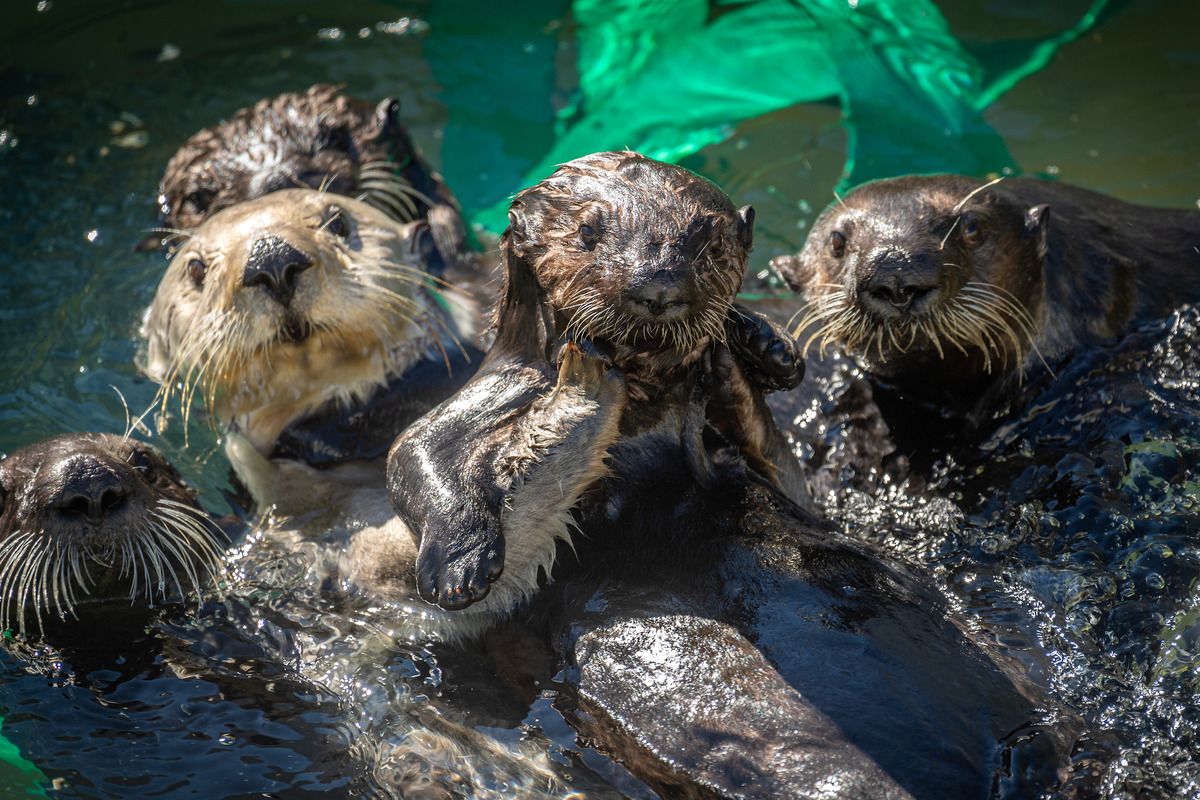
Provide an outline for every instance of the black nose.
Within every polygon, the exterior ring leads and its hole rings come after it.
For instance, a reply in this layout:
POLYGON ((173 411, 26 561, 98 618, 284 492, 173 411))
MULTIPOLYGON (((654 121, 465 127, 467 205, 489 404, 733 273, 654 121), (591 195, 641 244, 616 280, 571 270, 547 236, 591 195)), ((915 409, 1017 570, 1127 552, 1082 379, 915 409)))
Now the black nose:
POLYGON ((68 514, 77 515, 97 524, 120 507, 130 495, 130 486, 112 467, 99 459, 88 455, 77 455, 69 458, 59 469, 62 480, 61 486, 51 503, 54 508, 68 514))
POLYGON ((689 305, 694 299, 690 281, 671 270, 660 270, 647 279, 630 286, 626 293, 627 298, 653 316, 660 316, 675 308, 689 305))
POLYGON ((294 293, 299 274, 313 265, 310 258, 277 236, 268 236, 256 240, 252 246, 244 268, 243 285, 247 287, 261 286, 281 304, 287 307, 294 293))
POLYGON ((909 311, 921 299, 933 293, 938 287, 938 278, 936 271, 915 265, 889 265, 873 271, 865 280, 861 281, 858 288, 860 303, 865 306, 885 313, 909 311))

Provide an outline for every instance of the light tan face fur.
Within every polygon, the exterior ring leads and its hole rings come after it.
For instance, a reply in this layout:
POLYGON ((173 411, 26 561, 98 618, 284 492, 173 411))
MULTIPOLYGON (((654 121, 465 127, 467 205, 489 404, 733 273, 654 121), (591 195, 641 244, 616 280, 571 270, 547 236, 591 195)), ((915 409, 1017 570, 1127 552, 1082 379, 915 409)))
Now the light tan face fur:
POLYGON ((311 190, 278 191, 218 212, 196 229, 172 259, 143 325, 148 344, 145 371, 162 385, 164 411, 177 392, 185 414, 197 391, 222 423, 234 422, 256 448, 267 453, 284 426, 332 401, 353 402, 402 372, 435 345, 442 318, 427 296, 430 279, 421 267, 423 223, 399 224, 361 201, 311 190), (292 272, 290 298, 260 284, 246 285, 248 264, 261 264, 262 241, 275 236, 309 263, 292 272))

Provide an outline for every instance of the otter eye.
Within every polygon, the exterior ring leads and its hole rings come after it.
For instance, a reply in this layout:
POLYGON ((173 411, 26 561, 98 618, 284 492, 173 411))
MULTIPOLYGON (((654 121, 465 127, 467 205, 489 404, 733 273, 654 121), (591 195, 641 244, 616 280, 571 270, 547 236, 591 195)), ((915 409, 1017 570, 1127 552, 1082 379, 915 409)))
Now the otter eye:
POLYGON ((961 221, 961 235, 965 244, 972 247, 979 245, 983 239, 983 232, 976 222, 968 217, 961 221))
POLYGON ((322 229, 326 230, 343 240, 347 239, 350 233, 350 225, 342 209, 336 206, 330 206, 326 211, 322 223, 322 229))
POLYGON ((830 235, 829 241, 830 253, 835 258, 842 258, 844 254, 847 241, 846 236, 839 231, 833 231, 830 235))
POLYGON ((592 225, 584 224, 579 227, 579 234, 585 248, 590 251, 595 247, 597 238, 595 229, 592 225))
POLYGON ((208 210, 216 194, 215 192, 209 189, 198 189, 186 195, 182 202, 181 207, 184 212, 192 214, 202 214, 208 210))
POLYGON ((189 277, 197 289, 202 288, 207 271, 207 266, 204 261, 198 258, 192 258, 187 262, 186 269, 189 277))
POLYGON ((130 461, 131 466, 139 472, 142 479, 148 483, 154 483, 157 478, 156 466, 149 452, 141 448, 134 448, 131 454, 130 461))
POLYGON ((348 153, 352 151, 353 141, 349 129, 345 124, 334 127, 322 125, 318 132, 315 141, 317 150, 336 150, 348 153))

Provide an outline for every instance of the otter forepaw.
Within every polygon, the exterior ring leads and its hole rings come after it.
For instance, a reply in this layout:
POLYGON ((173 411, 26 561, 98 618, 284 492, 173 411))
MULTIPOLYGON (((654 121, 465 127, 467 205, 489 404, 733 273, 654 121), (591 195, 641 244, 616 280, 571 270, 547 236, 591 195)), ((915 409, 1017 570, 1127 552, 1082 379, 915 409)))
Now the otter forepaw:
POLYGON ((448 610, 462 610, 486 597, 492 584, 501 576, 504 564, 504 538, 496 534, 466 541, 443 542, 427 539, 421 543, 416 562, 417 594, 424 600, 448 610))
POLYGON ((613 355, 610 348, 606 344, 599 343, 588 337, 583 337, 565 341, 558 352, 558 367, 561 371, 565 362, 581 359, 597 362, 607 368, 613 367, 613 355))
POLYGON ((764 391, 790 390, 799 385, 805 375, 805 364, 799 347, 794 339, 783 327, 776 324, 763 315, 735 305, 726 319, 726 330, 729 349, 735 356, 748 380, 764 391))

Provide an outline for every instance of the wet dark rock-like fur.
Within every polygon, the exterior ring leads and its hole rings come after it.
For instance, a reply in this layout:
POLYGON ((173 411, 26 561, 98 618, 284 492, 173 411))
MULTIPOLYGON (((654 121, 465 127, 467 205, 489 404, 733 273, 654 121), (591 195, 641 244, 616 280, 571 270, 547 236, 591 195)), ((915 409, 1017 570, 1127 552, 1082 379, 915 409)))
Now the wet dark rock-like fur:
MULTIPOLYGON (((317 84, 302 92, 287 92, 235 112, 230 118, 191 136, 170 159, 161 181, 159 203, 164 240, 171 243, 174 231, 191 229, 222 208, 281 189, 312 188, 364 199, 402 221, 427 217, 432 207, 443 206, 456 211, 458 206, 454 196, 417 149, 400 118, 400 103, 392 97, 374 105, 342 94, 338 85, 317 84)), ((156 247, 158 239, 151 237, 143 245, 156 247)))

